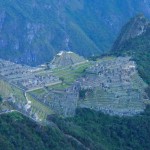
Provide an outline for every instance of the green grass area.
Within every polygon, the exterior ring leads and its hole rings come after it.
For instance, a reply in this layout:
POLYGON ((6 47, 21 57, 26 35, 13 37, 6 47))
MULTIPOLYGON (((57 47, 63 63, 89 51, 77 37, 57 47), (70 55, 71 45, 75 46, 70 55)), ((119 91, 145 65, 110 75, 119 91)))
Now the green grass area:
MULTIPOLYGON (((85 63, 62 69, 53 69, 52 71, 52 75, 54 75, 60 78, 63 78, 63 82, 60 84, 58 84, 46 87, 42 89, 35 90, 30 92, 29 93, 33 94, 40 99, 44 101, 44 97, 46 100, 50 101, 52 96, 48 95, 50 89, 57 90, 63 90, 69 87, 77 78, 81 76, 85 73, 85 69, 91 65, 91 62, 85 62, 85 63), (46 94, 48 96, 45 98, 46 94)), ((32 110, 34 113, 36 112, 42 120, 45 119, 48 114, 53 114, 52 110, 44 104, 41 102, 40 102, 29 95, 28 96, 29 98, 32 102, 32 110), (45 115, 44 118, 42 113, 46 114, 45 115), (39 112, 40 110, 40 114, 39 112)))
POLYGON ((3 98, 7 98, 13 96, 15 97, 16 102, 18 102, 25 103, 26 101, 24 94, 24 92, 18 88, 14 86, 13 86, 6 82, 2 80, 0 80, 0 90, 1 88, 0 93, 3 98))
POLYGON ((84 75, 85 71, 86 68, 87 70, 87 67, 91 66, 91 62, 85 62, 85 63, 77 65, 70 67, 69 67, 62 69, 54 69, 52 74, 60 78, 63 78, 64 81, 62 81, 66 84, 70 84, 74 82, 77 78, 83 75, 84 75))
POLYGON ((13 93, 14 97, 15 95, 15 99, 18 103, 19 102, 23 103, 26 102, 26 97, 25 99, 24 92, 23 91, 15 87, 12 87, 13 93))
POLYGON ((114 60, 118 57, 112 56, 106 56, 98 58, 97 57, 97 62, 102 62, 112 60, 114 60))
POLYGON ((47 87, 49 91, 50 90, 53 89, 58 90, 62 90, 67 88, 71 85, 64 83, 62 84, 58 84, 51 86, 47 87))
POLYGON ((39 118, 39 119, 44 120, 46 120, 47 116, 53 114, 53 111, 47 106, 43 103, 39 102, 39 101, 34 99, 31 95, 27 94, 28 98, 31 102, 31 106, 32 112, 37 114, 39 118))
POLYGON ((12 92, 12 89, 10 85, 6 82, 0 79, 0 95, 4 98, 5 97, 9 97, 12 92))
POLYGON ((31 93, 39 95, 45 93, 45 91, 42 87, 41 89, 38 89, 31 92, 31 93))
POLYGON ((132 83, 131 81, 132 86, 134 89, 138 89, 142 91, 148 87, 148 84, 142 81, 144 80, 137 74, 136 73, 133 77, 132 75, 132 83))

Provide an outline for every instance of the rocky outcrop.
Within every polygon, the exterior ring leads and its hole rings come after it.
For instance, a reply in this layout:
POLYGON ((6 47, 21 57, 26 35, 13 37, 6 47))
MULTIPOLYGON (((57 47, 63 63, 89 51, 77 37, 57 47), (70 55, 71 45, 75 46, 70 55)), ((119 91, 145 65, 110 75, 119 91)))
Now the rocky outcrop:
POLYGON ((139 15, 135 17, 130 20, 122 29, 120 34, 117 39, 112 48, 112 51, 118 51, 116 50, 121 49, 121 47, 126 41, 127 43, 129 39, 130 40, 140 36, 146 32, 150 27, 150 23, 148 19, 144 17, 146 16, 143 15, 139 15))

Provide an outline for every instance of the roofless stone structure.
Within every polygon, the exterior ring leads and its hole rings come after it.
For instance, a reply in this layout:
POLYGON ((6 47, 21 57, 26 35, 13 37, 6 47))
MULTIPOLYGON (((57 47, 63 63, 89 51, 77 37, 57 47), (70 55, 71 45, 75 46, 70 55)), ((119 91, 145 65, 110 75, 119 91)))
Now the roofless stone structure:
POLYGON ((50 66, 51 68, 64 67, 78 64, 83 63, 86 61, 88 60, 86 60, 82 57, 77 54, 74 53, 70 51, 60 51, 54 58, 50 64, 50 66))

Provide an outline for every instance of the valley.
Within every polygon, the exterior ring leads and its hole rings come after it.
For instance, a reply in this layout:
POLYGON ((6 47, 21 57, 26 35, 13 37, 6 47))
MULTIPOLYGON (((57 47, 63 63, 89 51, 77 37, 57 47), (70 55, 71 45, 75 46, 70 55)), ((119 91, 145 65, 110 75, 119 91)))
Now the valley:
POLYGON ((104 150, 150 150, 150 44, 150 14, 150 4, 149 0, 52 0, 27 0, 23 1, 15 0, 4 0, 0 2, 0 150, 104 150))
POLYGON ((110 50, 123 25, 131 18, 139 13, 144 13, 150 19, 150 12, 149 14, 150 4, 149 0, 104 0, 50 0, 46 0, 42 1, 38 0, 26 0, 21 1, 15 0, 3 0, 0 4, 0 58, 22 64, 26 64, 32 66, 36 66, 49 61, 61 50, 72 51, 82 56, 86 57, 93 56, 97 56, 107 52, 110 50))

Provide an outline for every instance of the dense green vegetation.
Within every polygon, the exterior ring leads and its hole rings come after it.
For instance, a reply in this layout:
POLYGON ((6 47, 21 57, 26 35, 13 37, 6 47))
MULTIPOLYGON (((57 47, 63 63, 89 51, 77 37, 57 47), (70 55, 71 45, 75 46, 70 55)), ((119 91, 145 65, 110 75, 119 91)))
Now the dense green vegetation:
POLYGON ((61 131, 54 127, 43 126, 39 125, 34 122, 33 122, 27 118, 22 116, 22 115, 15 113, 7 115, 1 115, 0 118, 0 149, 7 150, 59 150, 63 149, 67 150, 71 150, 72 148, 71 142, 67 140, 61 131))
MULTIPOLYGON (((90 66, 92 65, 91 62, 86 62, 84 63, 75 65, 75 66, 63 68, 64 69, 57 68, 53 70, 53 75, 57 76, 63 83, 68 84, 72 84, 76 79, 85 74, 85 70, 90 66)), ((56 86, 52 86, 53 88, 56 86)))
POLYGON ((118 56, 122 55, 123 56, 132 56, 133 60, 137 62, 139 72, 142 78, 149 84, 150 84, 150 41, 150 29, 148 29, 146 33, 141 36, 137 37, 138 38, 131 39, 125 42, 121 45, 119 49, 114 51, 114 54, 118 56))
POLYGON ((81 109, 77 110, 77 115, 73 118, 62 120, 64 119, 53 119, 53 121, 57 123, 59 127, 63 132, 72 136, 76 138, 81 142, 87 147, 93 150, 108 150, 106 149, 113 150, 146 150, 150 149, 150 127, 149 129, 150 123, 150 107, 147 107, 146 111, 142 114, 138 116, 132 117, 120 117, 105 115, 99 112, 95 112, 87 109, 81 109))
POLYGON ((150 22, 144 15, 140 14, 133 18, 126 24, 125 24, 120 33, 120 34, 114 43, 114 44, 110 53, 116 56, 131 56, 132 59, 136 62, 138 69, 139 72, 141 76, 146 83, 150 84, 150 41, 150 22), (143 30, 140 29, 144 28, 143 29, 143 30))
POLYGON ((0 94, 0 104, 2 102, 2 98, 0 94))
POLYGON ((86 109, 77 109, 77 115, 73 118, 63 119, 56 116, 50 116, 49 119, 54 122, 47 126, 39 125, 25 117, 19 114, 14 113, 7 115, 0 115, 0 149, 11 150, 54 150, 72 150, 79 149, 84 150, 86 146, 92 150, 146 150, 150 149, 150 114, 150 106, 148 106, 144 113, 140 115, 132 117, 121 117, 105 115, 105 114, 86 109))
POLYGON ((87 92, 93 92, 91 91, 93 90, 89 89, 84 90, 86 89, 81 89, 79 92, 79 98, 81 99, 85 99, 86 97, 87 92))

